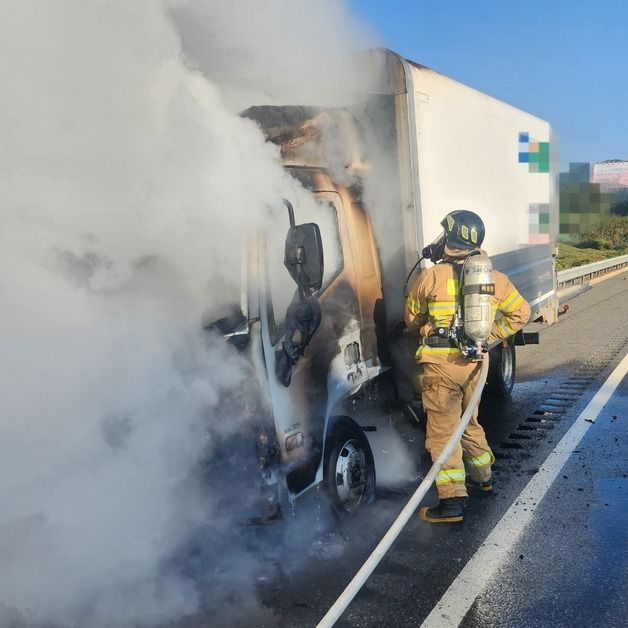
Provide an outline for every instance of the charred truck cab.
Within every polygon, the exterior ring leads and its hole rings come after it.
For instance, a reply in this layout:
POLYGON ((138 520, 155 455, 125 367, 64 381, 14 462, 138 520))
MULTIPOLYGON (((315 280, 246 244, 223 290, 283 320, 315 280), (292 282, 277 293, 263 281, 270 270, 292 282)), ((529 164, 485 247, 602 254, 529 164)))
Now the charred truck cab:
POLYGON ((318 223, 297 224, 300 210, 287 203, 286 225, 290 222, 285 244, 284 264, 297 285, 296 293, 285 311, 277 308, 270 275, 278 270, 269 266, 268 243, 263 235, 257 239, 256 279, 249 274, 248 284, 259 286, 259 316, 264 369, 259 371, 261 385, 267 389, 275 427, 278 462, 290 499, 295 498, 310 487, 325 481, 333 506, 339 514, 350 512, 374 496, 375 472, 372 452, 363 430, 350 410, 352 395, 382 372, 378 342, 377 317, 373 315, 382 305, 382 291, 377 252, 368 216, 346 187, 335 185, 325 171, 316 167, 288 166, 289 171, 311 192, 331 234, 323 243, 318 223), (327 257, 333 261, 325 268, 322 247, 326 247, 327 257))
MULTIPOLYGON (((402 375, 408 372, 395 357, 404 305, 404 282, 426 243, 432 241, 443 214, 456 209, 469 209, 481 215, 487 227, 486 243, 494 268, 506 272, 532 307, 533 319, 553 323, 557 317, 553 237, 557 232, 556 157, 533 167, 520 159, 525 138, 530 154, 554 141, 549 124, 385 50, 379 50, 365 55, 365 73, 371 76, 372 88, 362 103, 349 109, 322 109, 310 107, 253 107, 245 112, 279 148, 285 169, 312 194, 309 208, 278 202, 282 224, 250 240, 243 267, 241 316, 225 335, 246 353, 253 368, 260 399, 255 405, 258 461, 267 487, 268 504, 265 521, 275 518, 284 499, 293 500, 314 486, 324 486, 337 513, 346 515, 373 498, 377 471, 369 439, 388 396, 403 404, 417 397, 418 391, 402 375)), ((514 382, 514 342, 499 343, 491 352, 493 390, 507 397, 514 382)))

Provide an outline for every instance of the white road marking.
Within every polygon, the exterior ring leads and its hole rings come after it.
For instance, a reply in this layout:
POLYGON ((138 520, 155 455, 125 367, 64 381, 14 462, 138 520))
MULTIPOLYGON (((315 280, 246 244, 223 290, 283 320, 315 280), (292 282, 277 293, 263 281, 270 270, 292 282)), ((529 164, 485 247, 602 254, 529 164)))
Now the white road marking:
POLYGON ((451 628, 459 625, 474 602, 506 561, 513 547, 531 520, 541 500, 582 438, 591 426, 628 371, 628 353, 613 371, 556 447, 549 455, 539 470, 526 486, 474 555, 453 582, 422 624, 422 628, 451 628))

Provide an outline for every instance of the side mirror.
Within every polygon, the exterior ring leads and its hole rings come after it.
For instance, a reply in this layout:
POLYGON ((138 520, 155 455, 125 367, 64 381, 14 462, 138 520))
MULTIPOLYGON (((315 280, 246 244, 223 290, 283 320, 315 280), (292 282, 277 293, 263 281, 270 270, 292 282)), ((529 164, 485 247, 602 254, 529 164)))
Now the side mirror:
POLYGON ((286 315, 286 332, 283 340, 275 354, 275 370, 277 378, 286 387, 290 385, 292 369, 304 352, 321 321, 321 306, 312 295, 321 288, 322 284, 324 268, 322 240, 319 227, 315 223, 295 224, 294 210, 290 202, 284 198, 283 202, 288 209, 290 224, 285 243, 284 265, 298 286, 299 299, 289 306, 286 315))
POLYGON ((321 288, 322 284, 324 268, 322 240, 319 227, 314 223, 307 223, 299 225, 292 225, 288 231, 285 243, 285 250, 284 265, 304 295, 309 296, 321 288))

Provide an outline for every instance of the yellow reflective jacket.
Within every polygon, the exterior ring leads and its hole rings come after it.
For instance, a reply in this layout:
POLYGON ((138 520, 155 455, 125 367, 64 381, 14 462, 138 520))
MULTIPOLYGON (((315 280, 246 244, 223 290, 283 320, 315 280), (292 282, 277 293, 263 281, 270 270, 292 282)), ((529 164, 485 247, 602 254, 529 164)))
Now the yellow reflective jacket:
MULTIPOLYGON (((435 327, 451 327, 458 302, 459 282, 453 267, 450 263, 440 263, 422 272, 417 278, 407 297, 405 309, 405 321, 409 330, 420 337, 428 337, 435 327)), ((528 322, 530 317, 530 307, 504 273, 494 270, 492 275, 496 293, 491 297, 494 317, 491 333, 488 339, 489 344, 500 338, 506 338, 514 334, 528 322)), ((416 359, 421 362, 438 364, 465 361, 457 347, 431 347, 420 344, 416 353, 416 359)))

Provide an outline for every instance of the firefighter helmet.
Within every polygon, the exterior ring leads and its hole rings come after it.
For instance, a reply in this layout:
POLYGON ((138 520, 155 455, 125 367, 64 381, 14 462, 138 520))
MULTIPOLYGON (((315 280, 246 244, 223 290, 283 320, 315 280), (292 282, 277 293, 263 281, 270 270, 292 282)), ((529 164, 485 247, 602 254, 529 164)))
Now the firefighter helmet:
POLYGON ((459 210, 448 213, 441 223, 445 230, 445 239, 448 246, 457 249, 472 250, 481 246, 485 236, 485 229, 483 221, 478 215, 473 212, 465 210, 459 210))

